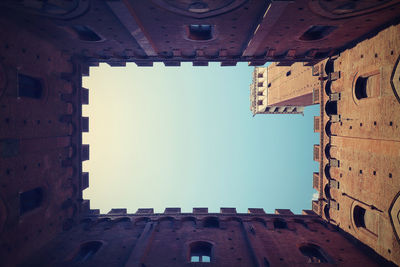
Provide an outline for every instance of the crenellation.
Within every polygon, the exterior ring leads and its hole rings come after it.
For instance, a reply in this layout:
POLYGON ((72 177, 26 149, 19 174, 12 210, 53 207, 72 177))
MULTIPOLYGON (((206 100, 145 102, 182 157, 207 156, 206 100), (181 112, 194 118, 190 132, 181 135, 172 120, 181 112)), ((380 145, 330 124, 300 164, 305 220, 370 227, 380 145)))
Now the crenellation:
POLYGON ((111 209, 107 214, 109 215, 113 214, 111 215, 126 215, 127 213, 127 209, 125 208, 115 208, 111 209))
POLYGON ((261 215, 266 214, 263 208, 248 208, 248 213, 251 214, 256 214, 261 215))
POLYGON ((139 208, 136 212, 136 214, 154 214, 154 209, 152 208, 139 208))
POLYGON ((197 207, 193 208, 193 214, 208 214, 208 208, 204 208, 197 207))
POLYGON ((87 117, 81 117, 81 128, 82 132, 89 132, 89 118, 87 117))
POLYGON ((282 215, 293 215, 293 212, 289 209, 275 209, 275 214, 282 215))
POLYGON ((181 208, 165 208, 164 213, 167 214, 180 214, 181 212, 181 208))
POLYGON ((236 214, 237 212, 236 213, 236 208, 229 208, 223 207, 225 208, 220 208, 220 213, 223 214, 236 214))
POLYGON ((84 161, 89 160, 89 146, 88 144, 84 144, 82 145, 81 156, 81 160, 84 161))

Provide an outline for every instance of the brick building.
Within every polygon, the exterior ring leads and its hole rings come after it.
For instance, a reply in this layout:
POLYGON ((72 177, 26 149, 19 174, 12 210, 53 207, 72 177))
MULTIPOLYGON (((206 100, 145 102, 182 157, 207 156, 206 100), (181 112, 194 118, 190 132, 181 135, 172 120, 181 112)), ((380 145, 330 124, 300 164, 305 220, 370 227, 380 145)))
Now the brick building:
MULTIPOLYGON (((343 149, 330 149, 344 140, 342 131, 334 122, 348 126, 355 119, 345 113, 353 109, 343 93, 333 94, 343 79, 332 82, 340 66, 350 68, 350 50, 345 51, 335 60, 326 61, 326 73, 321 72, 321 79, 327 78, 331 88, 329 106, 323 103, 328 96, 320 93, 321 109, 329 111, 320 118, 320 129, 330 129, 337 137, 321 134, 321 148, 330 143, 329 155, 334 155, 339 168, 350 166, 365 173, 372 171, 363 166, 365 149, 375 147, 371 142, 379 143, 385 153, 376 159, 390 163, 376 169, 376 187, 386 191, 373 193, 376 201, 378 193, 386 195, 373 206, 381 211, 382 234, 377 236, 377 246, 363 235, 370 225, 364 216, 365 232, 361 220, 353 224, 358 228, 346 230, 349 219, 368 214, 373 207, 360 203, 353 217, 341 215, 342 207, 350 209, 350 197, 362 198, 362 192, 345 191, 346 195, 336 196, 333 188, 329 198, 322 189, 320 201, 312 206, 316 214, 306 210, 303 215, 294 215, 287 211, 277 210, 277 214, 264 214, 259 210, 250 209, 250 214, 236 214, 234 209, 222 209, 220 214, 209 214, 205 209, 196 209, 190 214, 181 214, 179 210, 169 209, 163 214, 152 214, 152 210, 140 210, 135 214, 125 215, 123 210, 114 210, 106 216, 90 209, 88 200, 82 200, 82 191, 89 185, 89 173, 82 173, 82 161, 89 159, 89 145, 82 145, 82 132, 89 131, 89 119, 82 117, 81 106, 89 103, 87 88, 82 88, 81 78, 88 74, 89 67, 105 61, 112 66, 122 66, 127 62, 134 62, 140 66, 151 66, 153 62, 162 61, 168 66, 179 66, 180 62, 190 61, 197 66, 204 66, 213 61, 221 62, 221 66, 232 66, 241 60, 257 66, 271 60, 287 66, 297 61, 312 65, 353 45, 358 41, 396 22, 400 7, 398 1, 365 2, 329 1, 199 1, 189 4, 185 1, 154 0, 150 1, 112 0, 33 0, 15 1, 7 0, 0 3, 0 175, 0 265, 83 266, 159 266, 159 261, 169 266, 190 265, 192 260, 215 266, 264 266, 301 265, 310 262, 324 262, 328 264, 382 266, 392 261, 398 264, 398 239, 394 239, 390 226, 398 233, 398 221, 393 220, 399 205, 393 194, 398 182, 399 174, 394 162, 398 162, 397 101, 392 95, 398 95, 398 72, 388 76, 398 58, 398 40, 389 41, 394 53, 381 58, 381 51, 390 51, 385 48, 376 51, 377 57, 365 52, 365 57, 378 67, 380 77, 390 78, 392 92, 386 87, 379 92, 386 97, 372 99, 376 110, 386 100, 384 113, 369 111, 361 90, 357 112, 366 116, 361 123, 368 128, 375 114, 378 131, 358 131, 358 135, 371 134, 370 141, 362 141, 356 156, 343 149), (339 212, 333 211, 333 200, 341 204, 339 212), (331 113, 331 106, 337 107, 338 114, 331 113)), ((322 166, 318 186, 323 189, 328 180, 323 176, 328 161, 330 178, 336 178, 334 161, 320 152, 322 166)), ((364 69, 359 75, 364 79, 377 71, 364 69)), ((367 90, 366 96, 376 94, 367 90)))
POLYGON ((333 58, 324 61, 318 65, 322 82, 320 87, 321 117, 315 117, 315 130, 320 132, 321 138, 320 144, 314 147, 314 159, 320 163, 319 173, 314 174, 314 188, 320 192, 319 200, 313 203, 313 210, 330 223, 338 226, 372 248, 386 258, 398 264, 400 263, 399 220, 400 170, 398 164, 400 160, 400 127, 399 68, 400 26, 394 26, 380 32, 377 36, 363 42, 333 58))
POLYGON ((313 75, 313 68, 300 63, 295 63, 290 66, 279 66, 279 63, 273 63, 266 67, 255 67, 253 74, 253 80, 250 86, 250 100, 251 104, 250 108, 253 114, 303 114, 304 108, 306 106, 319 103, 318 96, 315 95, 320 85, 318 76, 313 75))

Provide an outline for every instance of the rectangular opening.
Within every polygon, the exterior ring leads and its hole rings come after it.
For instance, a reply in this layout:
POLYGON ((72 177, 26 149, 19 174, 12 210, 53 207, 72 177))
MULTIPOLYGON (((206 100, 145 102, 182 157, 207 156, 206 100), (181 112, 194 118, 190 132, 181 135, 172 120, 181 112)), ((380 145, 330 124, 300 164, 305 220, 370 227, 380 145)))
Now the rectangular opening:
POLYGON ((42 188, 39 188, 39 187, 34 189, 21 193, 19 197, 20 203, 20 213, 21 215, 37 208, 41 205, 43 198, 43 192, 42 188))
MULTIPOLYGON (((269 172, 275 173, 277 177, 293 177, 294 182, 298 180, 295 167, 282 170, 279 163, 286 160, 286 155, 279 156, 272 154, 266 158, 266 152, 270 149, 281 149, 288 146, 284 138, 277 138, 270 129, 277 129, 285 133, 304 131, 312 133, 311 129, 303 123, 297 122, 295 116, 275 115, 258 115, 255 120, 247 109, 247 103, 253 100, 261 112, 265 112, 267 99, 249 99, 250 91, 244 90, 252 80, 254 68, 248 66, 244 63, 230 69, 222 68, 216 62, 205 68, 192 67, 190 63, 182 63, 181 68, 172 68, 156 63, 153 68, 143 68, 129 62, 125 68, 113 68, 104 64, 90 68, 90 77, 83 77, 83 88, 89 88, 90 105, 82 105, 82 116, 90 119, 90 131, 82 134, 83 144, 90 144, 90 158, 89 147, 83 146, 81 151, 76 151, 77 155, 81 155, 84 175, 82 181, 84 186, 91 185, 83 191, 83 199, 90 199, 91 209, 101 209, 101 213, 106 213, 113 208, 127 207, 128 213, 135 213, 139 208, 154 207, 154 212, 164 212, 165 207, 182 207, 181 212, 191 212, 193 207, 210 206, 210 212, 218 212, 220 207, 214 202, 202 204, 201 200, 206 196, 210 199, 220 198, 222 193, 226 188, 226 183, 215 182, 230 179, 232 190, 242 190, 239 188, 260 188, 260 191, 251 190, 253 196, 261 200, 260 207, 266 203, 272 203, 267 209, 274 210, 277 202, 286 201, 286 198, 276 195, 271 196, 261 189, 269 186, 267 180, 260 186, 258 166, 268 164, 269 172), (294 121, 283 125, 282 121, 294 121), (281 117, 277 121, 272 116, 281 117)), ((290 199, 288 205, 298 212, 307 207, 313 190, 311 186, 308 193, 300 192, 297 201, 290 199)), ((227 193, 220 201, 226 206, 234 207, 239 205, 235 194, 227 193)), ((309 165, 310 174, 316 170, 311 157, 306 157, 305 161, 300 160, 298 164, 309 165)), ((310 123, 319 112, 319 107, 310 105, 311 115, 304 116, 310 123)), ((298 138, 291 150, 301 150, 305 141, 298 135, 290 138, 298 138)), ((316 136, 307 146, 308 153, 312 153, 312 146, 320 139, 316 136)), ((283 191, 286 185, 276 186, 277 191, 283 191)), ((273 107, 266 110, 274 110, 280 107, 273 107)), ((251 207, 252 203, 241 205, 251 207)))
POLYGON ((188 26, 188 38, 195 41, 202 41, 209 40, 213 38, 212 33, 212 27, 211 25, 203 24, 192 24, 188 26))
POLYGON ((19 72, 18 77, 18 97, 23 97, 27 98, 40 99, 42 96, 43 92, 43 88, 41 80, 27 75, 21 74, 19 72))

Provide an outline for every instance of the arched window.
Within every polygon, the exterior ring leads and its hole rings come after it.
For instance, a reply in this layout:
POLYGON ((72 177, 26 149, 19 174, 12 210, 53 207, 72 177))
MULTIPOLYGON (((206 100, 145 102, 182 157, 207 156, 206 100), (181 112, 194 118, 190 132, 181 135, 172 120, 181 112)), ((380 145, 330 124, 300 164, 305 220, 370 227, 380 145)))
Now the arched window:
POLYGON ((38 208, 41 204, 43 200, 43 189, 39 187, 34 189, 24 192, 20 194, 20 214, 23 214, 34 209, 38 208))
POLYGON ((312 244, 306 244, 299 247, 300 252, 307 258, 307 262, 310 263, 333 263, 332 261, 328 259, 325 252, 319 246, 312 244))
POLYGON ((75 257, 74 256, 73 262, 86 262, 94 257, 94 253, 95 255, 102 245, 102 243, 98 241, 89 241, 91 242, 87 242, 81 245, 79 250, 75 257))
POLYGON ((212 244, 207 242, 202 241, 198 241, 190 244, 190 262, 211 262, 212 258, 212 244))
POLYGON ((218 218, 214 217, 209 217, 204 220, 203 226, 207 228, 219 228, 219 222, 218 218))

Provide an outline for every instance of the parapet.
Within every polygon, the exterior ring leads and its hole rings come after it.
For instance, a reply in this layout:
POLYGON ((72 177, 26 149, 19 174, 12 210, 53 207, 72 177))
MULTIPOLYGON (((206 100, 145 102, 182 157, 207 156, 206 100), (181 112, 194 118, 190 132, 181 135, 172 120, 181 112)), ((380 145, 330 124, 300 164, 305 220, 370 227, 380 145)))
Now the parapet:
POLYGON ((201 217, 210 215, 215 216, 221 215, 224 217, 228 218, 232 216, 266 216, 271 217, 281 216, 286 217, 306 215, 313 216, 317 216, 316 212, 312 210, 303 210, 301 215, 299 214, 295 214, 289 209, 275 209, 274 213, 266 213, 263 208, 248 208, 248 213, 238 213, 236 208, 228 207, 221 207, 219 213, 210 213, 206 207, 197 207, 193 208, 191 213, 186 212, 182 212, 180 207, 169 207, 165 208, 163 213, 155 213, 153 208, 140 208, 134 213, 128 213, 126 208, 115 208, 111 209, 108 213, 104 214, 100 214, 98 209, 90 209, 90 200, 83 200, 82 205, 82 212, 89 216, 94 215, 129 216, 144 216, 165 217, 165 215, 172 216, 172 217, 179 216, 197 216, 201 217))

